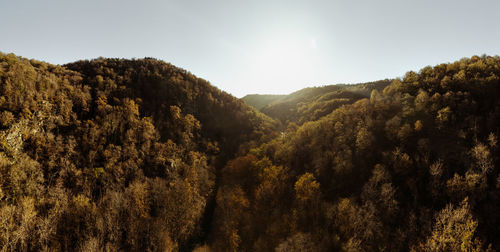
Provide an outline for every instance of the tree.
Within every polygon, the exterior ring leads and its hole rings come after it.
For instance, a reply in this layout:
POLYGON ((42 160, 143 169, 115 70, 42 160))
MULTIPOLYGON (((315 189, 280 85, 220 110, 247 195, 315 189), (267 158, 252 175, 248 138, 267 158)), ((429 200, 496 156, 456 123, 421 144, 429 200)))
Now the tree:
POLYGON ((476 229, 478 224, 471 213, 469 208, 468 199, 464 199, 460 205, 456 207, 449 205, 438 213, 435 219, 434 227, 431 235, 427 240, 425 244, 422 248, 429 251, 483 251, 482 243, 475 235, 476 229))

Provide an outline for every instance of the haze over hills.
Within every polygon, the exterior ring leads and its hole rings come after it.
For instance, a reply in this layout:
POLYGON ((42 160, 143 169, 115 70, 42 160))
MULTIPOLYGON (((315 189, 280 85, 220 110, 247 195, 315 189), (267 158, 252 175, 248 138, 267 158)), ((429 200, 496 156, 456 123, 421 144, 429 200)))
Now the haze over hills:
POLYGON ((268 105, 287 96, 288 95, 283 95, 263 94, 250 94, 240 98, 243 100, 249 105, 259 110, 268 105))
POLYGON ((24 58, 11 54, 0 54, 0 249, 7 251, 331 251, 500 251, 500 179, 498 137, 500 130, 500 57, 476 56, 407 73, 403 78, 351 85, 336 85, 308 88, 283 96, 252 95, 237 99, 185 70, 152 58, 130 60, 101 58, 74 62, 61 66, 24 58))

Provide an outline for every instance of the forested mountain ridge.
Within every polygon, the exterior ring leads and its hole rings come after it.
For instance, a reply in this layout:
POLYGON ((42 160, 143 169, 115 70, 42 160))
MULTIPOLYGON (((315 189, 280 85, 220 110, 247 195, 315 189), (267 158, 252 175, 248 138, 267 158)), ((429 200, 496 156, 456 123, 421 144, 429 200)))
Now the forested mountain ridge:
MULTIPOLYGON (((160 118, 164 120, 166 108, 173 105, 181 108, 184 113, 192 115, 202 123, 201 132, 203 136, 217 141, 221 144, 228 145, 225 151, 237 150, 240 143, 269 137, 269 129, 273 129, 273 121, 247 106, 241 101, 227 93, 211 86, 206 80, 196 78, 193 74, 169 64, 150 58, 139 60, 109 59, 98 59, 90 61, 80 61, 65 65, 66 68, 82 73, 85 82, 98 88, 98 95, 108 98, 132 98, 141 100, 140 113, 155 119, 160 118)), ((156 127, 161 131, 164 126, 157 124, 156 127)))
POLYGON ((355 86, 331 86, 304 89, 267 104, 261 110, 273 119, 182 69, 151 58, 132 60, 102 58, 57 66, 8 54, 0 54, 0 246, 1 250, 105 251, 319 251, 500 251, 500 179, 498 137, 500 127, 500 57, 477 56, 408 73, 401 79, 379 81, 355 86))
POLYGON ((197 240, 206 236, 213 211, 218 172, 227 160, 273 137, 274 121, 230 95, 217 89, 186 71, 164 62, 149 58, 137 60, 101 59, 77 62, 63 66, 57 66, 8 54, 0 54, 0 126, 0 249, 5 250, 57 250, 108 251, 127 250, 140 251, 170 248, 187 249, 197 240))

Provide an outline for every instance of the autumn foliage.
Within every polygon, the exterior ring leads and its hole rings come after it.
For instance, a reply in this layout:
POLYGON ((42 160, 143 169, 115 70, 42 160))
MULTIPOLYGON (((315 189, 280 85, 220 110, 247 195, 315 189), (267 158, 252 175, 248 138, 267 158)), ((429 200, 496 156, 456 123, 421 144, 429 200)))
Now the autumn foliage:
POLYGON ((338 85, 304 89, 288 96, 264 97, 253 96, 248 101, 259 106, 261 112, 182 69, 155 59, 98 59, 57 66, 8 54, 0 54, 0 251, 394 251, 494 251, 500 249, 500 179, 498 137, 500 133, 500 57, 477 56, 408 73, 402 78, 355 85, 338 85))

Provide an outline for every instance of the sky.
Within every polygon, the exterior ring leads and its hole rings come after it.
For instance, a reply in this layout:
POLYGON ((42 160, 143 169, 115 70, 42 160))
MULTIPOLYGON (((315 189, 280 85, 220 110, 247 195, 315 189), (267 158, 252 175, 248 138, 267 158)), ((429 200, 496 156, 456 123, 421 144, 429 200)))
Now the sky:
POLYGON ((305 87, 347 83, 357 83, 404 76, 407 71, 417 71, 426 66, 449 62, 476 55, 500 55, 500 0, 332 0, 288 0, 284 1, 262 0, 243 1, 239 0, 75 0, 0 0, 0 51, 57 64, 100 57, 133 58, 151 57, 163 60, 185 69, 215 86, 238 97, 248 94, 287 94, 305 87))

